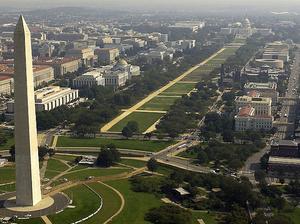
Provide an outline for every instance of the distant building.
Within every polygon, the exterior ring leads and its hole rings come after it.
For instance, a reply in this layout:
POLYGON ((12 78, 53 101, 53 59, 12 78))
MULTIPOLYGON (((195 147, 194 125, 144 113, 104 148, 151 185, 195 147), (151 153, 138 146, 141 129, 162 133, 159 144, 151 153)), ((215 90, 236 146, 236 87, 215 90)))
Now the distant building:
POLYGON ((272 114, 272 110, 271 106, 272 104, 272 100, 271 98, 261 97, 243 96, 237 96, 235 100, 236 107, 236 111, 239 111, 240 109, 240 108, 248 106, 248 105, 254 108, 255 110, 255 115, 264 115, 271 116, 272 114))
POLYGON ((98 86, 100 85, 105 86, 105 78, 104 78, 101 70, 100 69, 96 69, 94 70, 93 70, 83 74, 84 75, 79 76, 73 80, 73 87, 76 88, 81 88, 85 87, 98 86))
POLYGON ((244 88, 246 92, 250 92, 253 90, 254 90, 261 94, 259 95, 262 97, 268 97, 272 98, 272 104, 275 105, 277 104, 279 94, 277 91, 277 84, 273 82, 263 83, 253 82, 249 82, 244 85, 244 88))
POLYGON ((241 108, 240 109, 238 113, 235 117, 235 129, 236 131, 255 130, 271 130, 273 127, 273 123, 274 119, 272 116, 266 115, 256 115, 255 113, 255 109, 250 106, 246 106, 241 108))
POLYGON ((114 62, 119 55, 120 54, 119 49, 115 48, 97 48, 99 49, 95 49, 95 55, 99 56, 98 57, 98 64, 103 65, 108 65, 114 62))
POLYGON ((13 92, 13 77, 8 75, 1 75, 0 73, 0 95, 10 96, 13 92))
POLYGON ((73 42, 71 41, 81 40, 85 40, 89 37, 85 34, 77 33, 58 33, 56 34, 52 34, 48 35, 48 39, 51 40, 64 41, 73 42))
POLYGON ((121 87, 125 85, 127 80, 129 79, 128 72, 124 71, 111 71, 105 74, 104 73, 105 82, 105 86, 111 86, 115 88, 121 87))
POLYGON ((283 61, 283 63, 288 62, 289 60, 289 45, 281 42, 279 42, 268 43, 264 50, 264 52, 262 58, 265 59, 273 59, 283 61))
POLYGON ((298 141, 290 140, 280 140, 278 141, 272 141, 271 145, 270 156, 269 158, 267 170, 268 176, 272 177, 279 178, 298 179, 300 176, 300 154, 299 143, 298 141))
MULTIPOLYGON (((54 71, 52 67, 45 65, 33 65, 34 86, 34 87, 38 87, 44 84, 46 84, 54 80, 54 71)), ((4 64, 0 64, 0 76, 11 76, 11 78, 14 74, 14 68, 13 61, 7 61, 2 63, 6 63, 4 64)), ((13 92, 13 85, 11 87, 11 91, 9 92, 13 92)), ((6 89, 8 90, 8 82, 5 88, 6 89)))
MULTIPOLYGON (((35 101, 36 111, 49 111, 54 109, 60 106, 65 105, 78 99, 79 98, 78 91, 79 90, 75 90, 68 88, 62 88, 58 86, 49 86, 51 87, 46 87, 35 91, 35 101)), ((7 113, 11 114, 14 113, 14 101, 11 101, 7 103, 7 113)))
POLYGON ((181 21, 177 22, 173 25, 169 26, 169 29, 176 31, 189 32, 197 32, 201 29, 205 27, 205 22, 199 21, 181 21))
POLYGON ((127 63, 124 59, 120 59, 114 66, 112 69, 112 71, 117 72, 115 71, 120 71, 128 73, 128 78, 130 79, 134 76, 139 76, 140 74, 140 67, 138 66, 131 65, 127 63))
POLYGON ((66 52, 66 56, 68 57, 79 58, 82 60, 82 64, 86 67, 93 67, 94 63, 96 58, 94 54, 94 50, 90 48, 84 48, 82 49, 71 49, 66 52))
POLYGON ((62 76, 68 73, 70 73, 77 72, 82 65, 81 60, 80 58, 68 57, 64 57, 62 58, 46 58, 37 60, 33 62, 35 66, 36 65, 47 65, 51 66, 54 70, 54 76, 57 77, 62 76))

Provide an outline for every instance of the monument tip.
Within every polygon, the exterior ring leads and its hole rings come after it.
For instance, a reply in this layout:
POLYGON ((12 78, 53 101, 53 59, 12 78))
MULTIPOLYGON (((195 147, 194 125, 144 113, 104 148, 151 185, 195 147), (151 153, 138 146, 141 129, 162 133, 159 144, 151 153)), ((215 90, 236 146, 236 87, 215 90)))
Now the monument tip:
POLYGON ((23 16, 24 15, 20 15, 19 19, 16 26, 15 32, 22 32, 26 33, 24 32, 29 32, 29 29, 23 16))

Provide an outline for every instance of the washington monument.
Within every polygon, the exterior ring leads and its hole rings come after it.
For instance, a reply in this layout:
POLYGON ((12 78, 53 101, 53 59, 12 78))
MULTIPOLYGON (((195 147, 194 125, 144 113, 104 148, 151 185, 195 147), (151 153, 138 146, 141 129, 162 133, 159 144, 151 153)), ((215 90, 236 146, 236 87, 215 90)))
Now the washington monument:
POLYGON ((14 52, 15 58, 14 62, 15 66, 14 83, 15 108, 14 112, 15 128, 15 150, 16 172, 16 204, 19 206, 33 206, 41 201, 40 174, 39 171, 38 146, 37 137, 36 123, 33 74, 32 63, 31 35, 28 27, 23 17, 21 15, 16 27, 14 35, 14 52))

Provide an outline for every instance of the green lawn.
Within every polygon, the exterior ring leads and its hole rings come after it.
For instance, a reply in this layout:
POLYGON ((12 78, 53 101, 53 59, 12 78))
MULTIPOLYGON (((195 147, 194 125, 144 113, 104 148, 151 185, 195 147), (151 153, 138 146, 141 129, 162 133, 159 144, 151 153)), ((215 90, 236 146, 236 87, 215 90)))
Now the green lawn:
POLYGON ((9 150, 11 147, 12 146, 16 143, 14 143, 14 139, 15 138, 12 137, 8 138, 6 143, 4 145, 0 145, 0 151, 3 150, 9 150))
POLYGON ((186 150, 187 151, 184 151, 178 154, 177 156, 181 157, 186 158, 196 159, 198 154, 198 153, 194 151, 190 151, 186 150))
POLYGON ((46 169, 45 176, 43 177, 50 179, 51 179, 60 174, 61 173, 57 171, 47 170, 46 169))
POLYGON ((135 192, 131 190, 131 183, 127 180, 119 180, 117 181, 111 181, 107 183, 116 189, 121 192, 125 199, 125 206, 121 213, 114 219, 113 218, 112 224, 123 224, 127 223, 134 224, 140 224, 149 223, 144 221, 144 216, 150 208, 159 207, 162 203, 160 199, 149 193, 135 192))
MULTIPOLYGON (((181 98, 179 97, 156 97, 138 109, 142 110, 159 111, 165 111, 169 110, 170 106, 174 104, 176 100, 178 100, 181 98)), ((144 115, 147 116, 147 114, 144 115)))
POLYGON ((7 183, 15 181, 15 168, 13 167, 3 167, 1 168, 0 169, 0 183, 7 183))
POLYGON ((289 217, 290 217, 295 224, 299 223, 300 217, 300 208, 296 208, 292 211, 294 212, 284 213, 281 214, 288 216, 289 217))
POLYGON ((137 112, 133 112, 122 120, 112 127, 109 131, 116 132, 121 132, 124 127, 126 126, 129 121, 136 121, 138 124, 140 134, 141 133, 145 131, 152 125, 161 118, 164 114, 158 113, 151 113, 137 112))
POLYGON ((136 150, 140 150, 152 152, 156 152, 161 150, 175 143, 174 141, 160 141, 136 140, 116 139, 98 138, 84 139, 67 137, 63 136, 59 136, 57 144, 57 147, 100 147, 102 145, 114 144, 117 148, 126 149, 136 150))
POLYGON ((198 223, 197 220, 198 219, 204 219, 202 220, 206 223, 204 224, 217 224, 216 217, 217 216, 213 213, 212 212, 210 213, 198 211, 194 211, 192 212, 194 221, 195 224, 198 223))
POLYGON ((62 172, 68 169, 69 167, 67 165, 60 161, 55 159, 49 159, 47 163, 47 170, 62 172))
POLYGON ((147 163, 146 161, 137 160, 131 159, 123 159, 119 162, 122 164, 128 165, 133 167, 138 168, 145 167, 147 163))
POLYGON ((15 191, 15 184, 14 183, 12 184, 4 185, 0 186, 0 191, 7 192, 11 192, 15 191))
POLYGON ((90 169, 86 169, 72 172, 65 175, 61 178, 67 178, 67 179, 72 181, 77 180, 85 180, 87 177, 92 176, 97 177, 114 175, 123 173, 127 172, 131 172, 129 168, 88 168, 90 169))
POLYGON ((65 192, 73 201, 73 205, 77 207, 73 208, 68 208, 63 211, 63 212, 53 215, 48 216, 52 223, 59 224, 72 223, 84 218, 93 213, 97 210, 101 202, 99 198, 90 189, 83 185, 78 185, 80 186, 73 187, 65 191, 65 192))
POLYGON ((162 94, 167 93, 172 93, 179 94, 177 93, 184 95, 182 94, 186 94, 188 93, 192 90, 194 89, 196 84, 194 83, 177 83, 175 84, 163 92, 162 94))
POLYGON ((65 155, 56 154, 52 157, 60 160, 63 160, 69 162, 75 162, 73 161, 77 158, 75 157, 77 156, 65 155))
POLYGON ((245 43, 246 41, 246 39, 239 38, 235 38, 237 39, 234 39, 233 43, 245 43))
POLYGON ((85 222, 83 223, 88 224, 96 224, 103 223, 107 220, 118 211, 121 205, 121 200, 118 194, 111 189, 99 183, 93 183, 88 185, 94 190, 102 197, 103 201, 103 206, 101 210, 93 217, 85 222))
POLYGON ((44 221, 40 218, 33 218, 29 219, 21 219, 17 220, 17 223, 20 224, 44 224, 44 221))

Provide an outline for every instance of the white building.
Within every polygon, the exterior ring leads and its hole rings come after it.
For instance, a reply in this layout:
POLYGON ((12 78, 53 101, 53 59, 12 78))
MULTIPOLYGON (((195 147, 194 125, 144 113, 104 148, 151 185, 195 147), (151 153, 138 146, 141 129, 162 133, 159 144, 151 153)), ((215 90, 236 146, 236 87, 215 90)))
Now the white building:
POLYGON ((105 78, 103 77, 102 70, 100 69, 95 69, 93 70, 88 72, 83 74, 84 75, 79 76, 73 80, 73 87, 76 88, 90 87, 94 86, 98 86, 100 85, 105 86, 105 78))
POLYGON ((244 85, 244 88, 246 92, 250 92, 254 90, 259 93, 261 97, 267 97, 272 98, 272 105, 276 105, 276 104, 278 100, 279 93, 277 91, 277 85, 275 82, 259 83, 253 82, 249 82, 244 85))
POLYGON ((124 71, 116 70, 118 71, 111 71, 105 74, 104 73, 105 82, 105 86, 111 86, 115 88, 117 88, 125 85, 127 80, 129 79, 128 72, 124 71))
POLYGON ((99 49, 95 49, 95 55, 99 56, 98 57, 98 63, 101 65, 108 65, 114 62, 115 62, 116 58, 119 57, 120 52, 119 49, 115 48, 97 48, 99 49))
POLYGON ((245 106, 240 109, 238 114, 235 117, 235 129, 236 131, 255 130, 269 130, 273 128, 273 123, 274 119, 272 116, 264 115, 255 115, 255 110, 253 107, 249 106, 245 106))
POLYGON ((82 60, 82 64, 87 67, 92 67, 94 65, 94 61, 97 57, 94 54, 94 50, 90 48, 85 48, 81 49, 71 49, 66 52, 66 56, 68 57, 79 58, 82 60))
MULTIPOLYGON (((78 91, 79 90, 75 90, 68 88, 62 88, 58 86, 49 86, 51 87, 46 87, 35 91, 35 101, 36 111, 45 111, 45 110, 49 111, 63 105, 67 105, 69 103, 78 99, 79 98, 78 91)), ((14 101, 11 101, 7 103, 7 113, 14 113, 14 101)))
POLYGON ((250 106, 254 108, 255 110, 255 115, 264 115, 271 116, 272 110, 271 106, 272 104, 272 100, 271 98, 261 97, 242 96, 237 96, 235 100, 236 107, 236 111, 238 111, 242 108, 248 106, 250 106))
POLYGON ((201 21, 180 21, 178 22, 177 22, 173 25, 169 26, 170 29, 178 31, 187 31, 196 32, 205 27, 205 22, 201 21))

